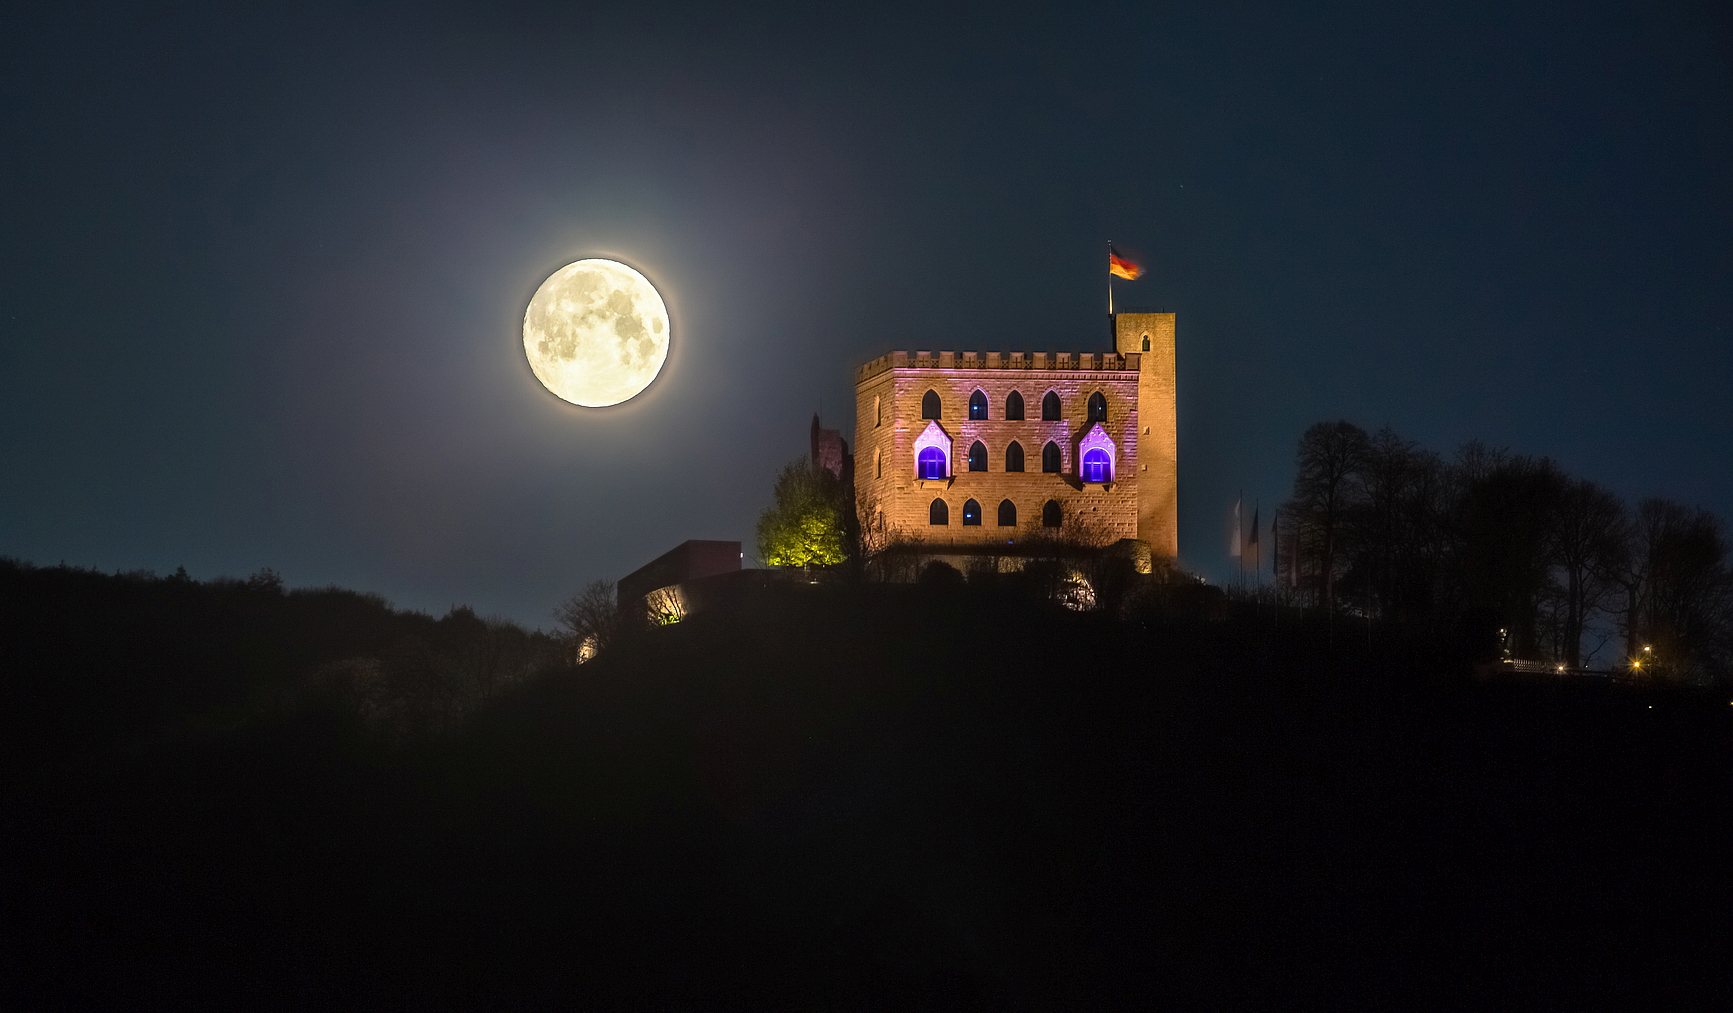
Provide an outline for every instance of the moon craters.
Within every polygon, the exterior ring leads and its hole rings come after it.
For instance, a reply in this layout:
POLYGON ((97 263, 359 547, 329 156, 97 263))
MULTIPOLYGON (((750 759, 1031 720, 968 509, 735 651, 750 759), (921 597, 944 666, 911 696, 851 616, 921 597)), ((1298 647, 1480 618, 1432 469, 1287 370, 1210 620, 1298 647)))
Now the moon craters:
POLYGON ((668 347, 668 318, 664 301, 645 277, 626 265, 606 260, 583 260, 562 268, 542 283, 525 312, 524 347, 533 372, 550 391, 571 403, 592 407, 619 404, 640 392, 656 377, 666 359, 668 347))

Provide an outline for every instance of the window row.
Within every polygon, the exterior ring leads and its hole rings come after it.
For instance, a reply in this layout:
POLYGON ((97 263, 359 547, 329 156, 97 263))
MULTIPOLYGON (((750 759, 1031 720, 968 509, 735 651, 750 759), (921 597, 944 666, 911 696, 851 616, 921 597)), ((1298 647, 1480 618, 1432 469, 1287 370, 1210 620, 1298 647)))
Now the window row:
MULTIPOLYGON (((968 419, 972 421, 990 420, 988 396, 980 389, 976 389, 969 398, 968 419)), ((1104 395, 1098 391, 1091 394, 1086 405, 1087 422, 1105 422, 1107 403, 1104 395)), ((1042 399, 1042 421, 1060 421, 1062 417, 1062 405, 1058 394, 1050 389, 1042 399)), ((1013 390, 1006 398, 1003 419, 1010 421, 1020 421, 1025 419, 1024 400, 1018 391, 1013 390)), ((942 401, 936 390, 929 390, 922 398, 922 420, 937 420, 941 419, 942 401)))
MULTIPOLYGON (((1085 481, 1098 483, 1112 481, 1113 471, 1111 455, 1101 448, 1089 448, 1083 454, 1077 475, 1085 481)), ((943 480, 948 474, 946 455, 941 447, 929 446, 920 450, 917 462, 917 478, 924 480, 943 480)), ((1042 451, 1042 472, 1059 474, 1063 467, 1062 451, 1055 441, 1048 441, 1042 451)), ((971 472, 988 472, 988 457, 986 448, 981 441, 974 441, 968 450, 967 470, 971 472)), ((1020 473, 1025 471, 1024 451, 1020 443, 1013 441, 1006 447, 1004 471, 1020 473)))
MULTIPOLYGON (((1056 529, 1062 525, 1062 509, 1057 500, 1047 500, 1042 507, 1042 526, 1056 529)), ((978 501, 972 498, 964 503, 962 510, 962 526, 982 526, 982 508, 978 501)), ((949 525, 949 507, 944 499, 934 499, 929 507, 929 524, 936 526, 949 525)), ((997 524, 1001 527, 1015 527, 1017 523, 1017 508, 1011 500, 1005 499, 999 504, 997 512, 997 524)))

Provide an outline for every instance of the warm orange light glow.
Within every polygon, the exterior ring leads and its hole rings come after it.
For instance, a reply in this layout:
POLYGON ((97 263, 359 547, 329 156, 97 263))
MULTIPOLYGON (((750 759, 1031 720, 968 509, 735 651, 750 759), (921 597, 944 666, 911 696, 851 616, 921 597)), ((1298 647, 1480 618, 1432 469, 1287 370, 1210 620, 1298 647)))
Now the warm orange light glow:
POLYGON ((1140 267, 1110 251, 1109 256, 1109 266, 1110 274, 1129 280, 1135 280, 1142 273, 1140 267))

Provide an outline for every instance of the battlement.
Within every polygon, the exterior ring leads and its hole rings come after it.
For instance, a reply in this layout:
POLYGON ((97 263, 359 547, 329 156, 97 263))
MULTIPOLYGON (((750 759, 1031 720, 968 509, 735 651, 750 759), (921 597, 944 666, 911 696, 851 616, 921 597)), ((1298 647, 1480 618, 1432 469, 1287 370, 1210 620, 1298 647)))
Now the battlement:
POLYGON ((855 379, 858 384, 889 370, 903 368, 961 370, 1091 371, 1128 371, 1136 374, 1140 368, 1141 353, 1018 351, 1014 352, 942 351, 893 351, 855 368, 855 379))

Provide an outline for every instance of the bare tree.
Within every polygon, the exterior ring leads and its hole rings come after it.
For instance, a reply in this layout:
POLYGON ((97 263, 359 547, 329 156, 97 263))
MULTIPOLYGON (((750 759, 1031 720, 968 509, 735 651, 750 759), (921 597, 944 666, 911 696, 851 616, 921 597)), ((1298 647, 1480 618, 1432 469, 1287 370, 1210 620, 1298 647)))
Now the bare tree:
POLYGON ((1500 455, 1498 462, 1482 471, 1472 460, 1464 465, 1455 523, 1460 541, 1457 569, 1466 607, 1495 615, 1521 657, 1542 655, 1542 609, 1554 590, 1552 534, 1561 491, 1567 479, 1550 460, 1500 455))
POLYGON ((1722 521, 1708 512, 1660 499, 1649 499, 1639 507, 1631 549, 1633 561, 1627 575, 1627 650, 1631 658, 1658 674, 1681 678, 1725 674, 1733 644, 1733 575, 1726 564, 1729 548, 1722 521))
POLYGON ((1334 608, 1334 567, 1347 516, 1359 493, 1357 478, 1368 456, 1369 442, 1366 432, 1346 421, 1313 424, 1300 439, 1293 498, 1286 508, 1304 521, 1303 528, 1316 542, 1315 550, 1306 553, 1317 560, 1321 600, 1326 609, 1334 608))
POLYGON ((582 660, 604 650, 614 642, 620 630, 621 620, 614 581, 597 578, 554 610, 555 621, 566 631, 572 660, 582 660))
POLYGON ((1550 526, 1552 555, 1560 572, 1560 621, 1564 663, 1572 668, 1581 668, 1583 632, 1591 614, 1602 609, 1612 596, 1629 536, 1624 505, 1614 494, 1587 480, 1566 480, 1559 491, 1550 526))

